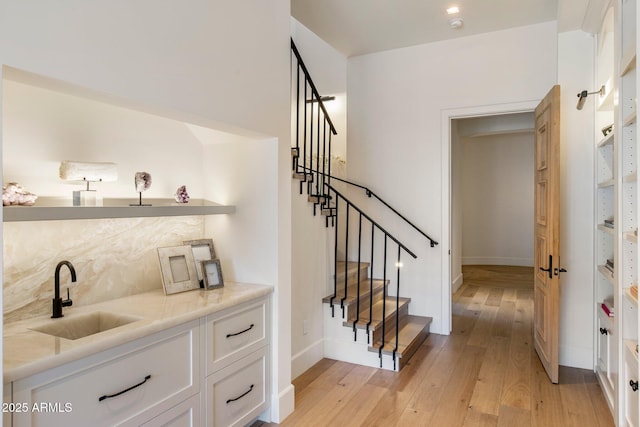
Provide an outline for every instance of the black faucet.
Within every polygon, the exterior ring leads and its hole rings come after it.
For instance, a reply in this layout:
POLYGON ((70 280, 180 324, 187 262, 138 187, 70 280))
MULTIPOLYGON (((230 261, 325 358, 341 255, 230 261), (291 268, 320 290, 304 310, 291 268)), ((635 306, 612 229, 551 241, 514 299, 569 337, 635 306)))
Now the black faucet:
POLYGON ((74 268, 72 264, 68 261, 64 260, 64 261, 59 262, 55 270, 54 287, 54 298, 52 301, 52 318, 58 318, 63 317, 62 311, 62 307, 72 306, 72 301, 69 297, 69 290, 67 287, 67 299, 63 301, 60 295, 60 280, 59 276, 61 267, 65 265, 69 268, 71 275, 71 281, 76 283, 76 273, 74 268))

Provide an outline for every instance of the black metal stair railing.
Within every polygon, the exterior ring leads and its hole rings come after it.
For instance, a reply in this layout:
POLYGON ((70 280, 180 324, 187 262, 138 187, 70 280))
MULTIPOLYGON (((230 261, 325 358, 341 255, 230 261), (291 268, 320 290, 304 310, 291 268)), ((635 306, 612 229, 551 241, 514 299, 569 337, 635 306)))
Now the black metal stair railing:
MULTIPOLYGON (((291 42, 291 50, 295 58, 295 77, 296 85, 294 89, 295 95, 295 145, 293 149, 293 171, 300 179, 300 195, 303 191, 303 184, 307 183, 307 193, 317 201, 326 201, 324 183, 330 184, 331 176, 331 136, 338 134, 328 114, 322 99, 292 39, 291 42)), ((318 204, 314 203, 314 210, 318 204)))
POLYGON ((363 189, 368 197, 375 198, 428 239, 431 247, 439 244, 367 187, 331 175, 331 137, 337 133, 324 105, 323 101, 292 39, 291 41, 292 63, 292 94, 295 98, 295 121, 292 154, 292 168, 294 177, 300 179, 300 194, 304 193, 306 183, 306 192, 313 204, 314 216, 319 208, 326 218, 326 226, 334 225, 333 276, 333 294, 330 299, 331 314, 335 317, 335 307, 339 302, 344 319, 346 302, 351 297, 355 299, 355 318, 351 319, 355 340, 357 340, 357 324, 365 324, 368 345, 377 346, 371 339, 370 328, 373 322, 374 280, 374 268, 382 269, 382 288, 381 341, 377 349, 382 367, 383 350, 391 353, 395 370, 396 358, 399 347, 400 309, 400 278, 401 256, 405 254, 417 259, 414 253, 332 185, 333 179, 363 189), (395 337, 391 339, 393 348, 385 348, 386 337, 388 332, 387 314, 392 308, 387 307, 388 288, 387 283, 394 281, 388 278, 387 264, 395 262, 390 254, 394 244, 397 248, 395 283, 395 337), (364 257, 369 257, 368 307, 369 319, 362 319, 361 308, 361 293, 368 284, 361 284, 360 267, 364 257), (348 295, 348 256, 351 249, 357 251, 357 267, 355 296, 348 295), (344 283, 338 283, 338 259, 340 251, 344 251, 344 283), (364 251, 363 230, 371 229, 368 254, 364 251), (357 242, 353 237, 354 233, 349 231, 350 225, 357 228, 357 242), (376 245, 376 235, 383 240, 376 245))
MULTIPOLYGON (((387 334, 387 282, 388 246, 390 241, 397 246, 395 293, 395 321, 394 348, 390 349, 395 370, 396 362, 396 354, 399 347, 400 307, 400 281, 401 257, 403 253, 407 254, 416 259, 417 255, 331 185, 325 184, 330 199, 335 200, 336 206, 334 215, 336 219, 334 226, 334 257, 333 294, 330 299, 330 305, 332 312, 332 316, 336 316, 334 309, 339 298, 343 319, 345 315, 345 301, 349 299, 348 280, 348 263, 344 262, 344 280, 339 289, 337 260, 340 241, 340 217, 344 214, 344 253, 348 253, 350 248, 349 231, 351 212, 355 213, 358 219, 357 258, 356 288, 355 292, 356 316, 352 321, 354 340, 357 340, 357 325, 360 321, 361 307, 361 287, 360 266, 362 261, 363 249, 362 238, 363 220, 371 228, 371 237, 369 257, 369 267, 373 273, 374 261, 382 262, 383 274, 382 284, 381 342, 378 350, 381 367, 382 365, 382 353, 385 346, 385 338, 387 334), (383 255, 375 258, 375 237, 376 231, 383 236, 383 255), (342 296, 338 294, 343 290, 342 296)), ((374 279, 373 274, 369 274, 369 305, 368 309, 369 315, 366 325, 367 344, 371 344, 370 327, 373 321, 374 279)))
MULTIPOLYGON (((334 176, 329 176, 327 180, 329 179, 341 182, 364 190, 367 197, 376 199, 419 233, 427 239, 428 239, 431 247, 434 247, 440 243, 432 238, 403 215, 369 188, 358 183, 334 176)), ((308 170, 310 174, 324 175, 323 172, 313 170, 302 166, 297 166, 301 170, 308 170)))

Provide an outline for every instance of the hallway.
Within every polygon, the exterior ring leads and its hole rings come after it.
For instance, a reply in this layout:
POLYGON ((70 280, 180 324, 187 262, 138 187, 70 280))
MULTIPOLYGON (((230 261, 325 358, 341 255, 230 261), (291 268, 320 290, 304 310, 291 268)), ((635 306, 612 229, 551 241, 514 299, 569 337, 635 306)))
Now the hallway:
MULTIPOLYGON (((431 335, 400 374, 324 359, 294 381, 296 392, 296 411, 281 425, 286 426, 473 426, 601 427, 614 425, 612 418, 594 373, 588 370, 560 367, 560 385, 551 385, 534 351, 531 335, 532 315, 532 267, 464 266, 464 283, 453 297, 453 330, 451 336, 431 335)), ((257 421, 254 426, 269 426, 257 421)))

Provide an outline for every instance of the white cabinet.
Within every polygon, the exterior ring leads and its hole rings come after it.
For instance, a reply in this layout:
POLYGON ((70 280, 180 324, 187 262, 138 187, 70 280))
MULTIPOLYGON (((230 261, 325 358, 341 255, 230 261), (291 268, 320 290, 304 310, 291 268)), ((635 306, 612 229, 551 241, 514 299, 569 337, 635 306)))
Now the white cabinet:
POLYGON ((263 296, 197 319, 55 368, 4 385, 4 402, 19 410, 4 414, 3 425, 16 427, 99 426, 240 426, 248 423, 267 409, 270 392, 270 296, 263 296))
POLYGON ((198 393, 200 388, 199 361, 200 353, 198 320, 134 342, 112 351, 97 355, 17 381, 13 385, 13 402, 22 404, 26 402, 30 411, 13 413, 13 423, 15 427, 29 426, 64 427, 72 425, 95 426, 138 426, 147 420, 198 393))
POLYGON ((206 410, 206 425, 218 427, 229 426, 243 426, 263 412, 268 406, 267 401, 269 394, 269 331, 270 307, 267 299, 263 299, 240 306, 230 311, 217 313, 208 317, 206 325, 206 370, 207 376, 205 384, 204 399, 206 410))

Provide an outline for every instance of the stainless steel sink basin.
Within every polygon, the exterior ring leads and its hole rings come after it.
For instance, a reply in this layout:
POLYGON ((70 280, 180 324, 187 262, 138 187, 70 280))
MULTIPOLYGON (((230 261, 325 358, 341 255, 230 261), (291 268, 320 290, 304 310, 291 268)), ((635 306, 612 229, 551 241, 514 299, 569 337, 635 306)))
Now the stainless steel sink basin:
POLYGON ((131 323, 143 319, 140 317, 101 311, 94 312, 60 319, 53 319, 45 324, 31 329, 35 331, 70 340, 74 340, 86 337, 131 323))

